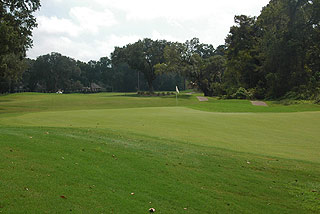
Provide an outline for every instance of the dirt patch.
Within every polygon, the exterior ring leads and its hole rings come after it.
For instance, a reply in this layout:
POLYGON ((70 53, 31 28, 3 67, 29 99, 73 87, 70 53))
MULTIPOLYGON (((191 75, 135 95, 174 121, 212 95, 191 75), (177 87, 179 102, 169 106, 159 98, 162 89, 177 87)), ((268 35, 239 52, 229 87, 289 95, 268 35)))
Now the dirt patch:
POLYGON ((268 106, 265 102, 261 101, 251 101, 252 105, 257 106, 268 106))
POLYGON ((208 101, 208 98, 204 97, 202 97, 198 96, 197 98, 200 102, 204 102, 208 101))

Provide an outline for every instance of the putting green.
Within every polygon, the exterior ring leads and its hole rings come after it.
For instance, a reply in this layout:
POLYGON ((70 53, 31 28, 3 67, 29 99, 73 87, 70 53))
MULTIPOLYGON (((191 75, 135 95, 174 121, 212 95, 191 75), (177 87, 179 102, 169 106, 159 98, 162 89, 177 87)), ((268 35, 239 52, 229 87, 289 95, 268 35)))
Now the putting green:
POLYGON ((151 108, 107 109, 67 111, 57 111, 21 114, 15 114, 1 118, 0 125, 13 126, 78 127, 84 127, 92 129, 112 129, 118 131, 125 131, 155 137, 180 141, 186 143, 220 148, 237 151, 262 155, 315 162, 320 163, 320 134, 319 130, 320 124, 320 112, 273 113, 218 113, 201 111, 183 107, 153 107, 151 108))

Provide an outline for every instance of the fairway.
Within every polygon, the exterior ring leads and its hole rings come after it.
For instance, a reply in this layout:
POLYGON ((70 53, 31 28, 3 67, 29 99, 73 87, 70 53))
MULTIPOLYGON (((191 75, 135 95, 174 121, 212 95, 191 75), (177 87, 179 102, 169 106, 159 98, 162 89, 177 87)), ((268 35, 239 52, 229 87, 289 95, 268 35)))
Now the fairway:
POLYGON ((208 102, 198 102, 197 95, 180 94, 177 105, 175 96, 161 97, 138 97, 133 94, 107 93, 87 95, 75 94, 65 95, 26 93, 0 97, 0 203, 0 213, 148 213, 149 208, 154 207, 157 213, 320 213, 320 105, 305 103, 288 106, 267 102, 268 106, 253 106, 248 100, 219 100, 210 97, 208 102))

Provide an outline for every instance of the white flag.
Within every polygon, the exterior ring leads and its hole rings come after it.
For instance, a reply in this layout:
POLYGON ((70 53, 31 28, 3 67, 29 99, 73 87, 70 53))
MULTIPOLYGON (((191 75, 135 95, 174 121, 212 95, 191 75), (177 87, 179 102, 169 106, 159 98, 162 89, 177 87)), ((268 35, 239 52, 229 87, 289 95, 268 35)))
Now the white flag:
POLYGON ((179 93, 179 90, 177 85, 176 88, 176 92, 179 93))

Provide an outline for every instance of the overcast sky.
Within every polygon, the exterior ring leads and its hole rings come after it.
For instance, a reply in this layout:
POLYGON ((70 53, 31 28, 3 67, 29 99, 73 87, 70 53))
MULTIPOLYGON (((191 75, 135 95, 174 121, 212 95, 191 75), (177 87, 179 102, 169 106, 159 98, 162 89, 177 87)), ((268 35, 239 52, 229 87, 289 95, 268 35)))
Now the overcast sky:
POLYGON ((269 0, 196 0, 165 0, 159 1, 145 0, 43 0, 41 8, 36 14, 38 26, 33 32, 34 47, 27 52, 28 57, 33 58, 53 52, 58 52, 62 54, 82 61, 97 60, 101 57, 110 55, 113 51, 115 46, 123 46, 127 44, 132 43, 144 38, 163 39, 174 41, 184 42, 195 37, 199 38, 200 42, 211 44, 215 47, 219 45, 224 44, 224 40, 229 31, 230 27, 234 24, 233 20, 234 16, 242 14, 246 15, 255 16, 259 15, 262 7, 267 5, 269 0))

